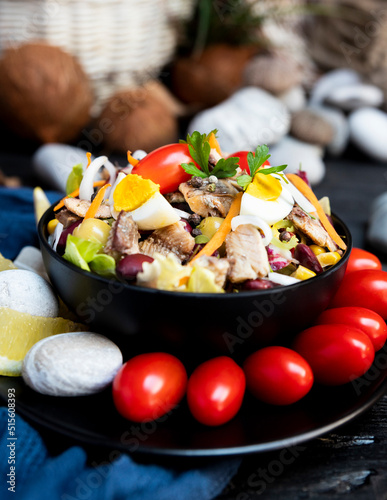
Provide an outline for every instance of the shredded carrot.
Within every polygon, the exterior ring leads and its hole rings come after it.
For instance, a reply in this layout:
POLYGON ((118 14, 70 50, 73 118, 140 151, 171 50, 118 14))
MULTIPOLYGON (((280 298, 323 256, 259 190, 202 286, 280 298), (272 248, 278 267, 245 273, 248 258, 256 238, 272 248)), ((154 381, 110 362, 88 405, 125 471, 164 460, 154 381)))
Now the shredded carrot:
POLYGON ((241 205, 242 191, 236 195, 236 197, 232 203, 228 213, 226 217, 216 232, 210 240, 202 249, 188 264, 192 264, 195 260, 204 255, 210 256, 222 245, 231 229, 231 222, 233 218, 239 214, 241 205))
POLYGON ((136 159, 131 155, 131 151, 128 150, 127 153, 127 158, 128 162, 133 166, 136 166, 139 162, 140 161, 136 159))
POLYGON ((342 250, 346 250, 347 247, 345 243, 335 230, 332 225, 329 221, 325 213, 316 196, 312 190, 305 182, 301 177, 295 174, 287 174, 286 176, 295 186, 312 204, 315 208, 320 221, 330 236, 333 240, 342 250))
POLYGON ((179 282, 179 286, 182 286, 187 284, 189 280, 190 277, 189 276, 185 276, 181 278, 180 278, 179 282))
MULTIPOLYGON (((64 205, 64 200, 68 198, 71 198, 79 196, 79 188, 77 188, 77 189, 68 195, 63 198, 62 199, 54 208, 54 211, 56 211, 63 207, 64 205)), ((93 183, 93 187, 97 187, 102 186, 107 182, 105 180, 101 180, 93 183)))
POLYGON ((94 218, 103 200, 105 192, 108 187, 111 187, 111 184, 105 184, 97 193, 92 202, 85 215, 84 219, 93 218, 94 218))
POLYGON ((87 152, 86 154, 88 161, 86 168, 88 168, 91 163, 91 152, 87 152))
POLYGON ((208 140, 208 141, 211 147, 211 149, 216 149, 217 153, 222 156, 222 152, 219 144, 214 133, 212 131, 211 133, 208 140))

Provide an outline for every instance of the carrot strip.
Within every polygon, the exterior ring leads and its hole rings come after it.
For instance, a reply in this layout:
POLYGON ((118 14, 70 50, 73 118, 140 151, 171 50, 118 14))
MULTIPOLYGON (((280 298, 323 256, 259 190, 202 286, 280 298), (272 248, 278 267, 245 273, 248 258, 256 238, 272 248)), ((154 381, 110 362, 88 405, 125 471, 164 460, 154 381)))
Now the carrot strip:
POLYGON ((86 168, 88 168, 91 163, 91 152, 87 152, 86 154, 88 161, 86 168))
POLYGON ((226 217, 216 232, 207 244, 196 255, 188 264, 192 264, 195 260, 204 255, 210 256, 221 246, 228 234, 231 230, 231 221, 234 217, 238 215, 240 211, 242 192, 241 192, 236 195, 236 197, 232 203, 228 213, 226 217))
POLYGON ((320 220, 320 221, 330 236, 333 240, 342 250, 346 250, 347 247, 345 243, 338 234, 329 221, 325 213, 316 196, 312 190, 298 175, 294 174, 286 174, 286 176, 292 183, 312 204, 315 208, 320 220))
MULTIPOLYGON (((72 198, 75 197, 79 196, 79 188, 77 188, 77 189, 68 195, 63 198, 62 199, 54 208, 54 211, 56 211, 63 207, 64 205, 64 200, 70 197, 72 198)), ((103 186, 106 182, 106 180, 101 180, 93 183, 93 186, 96 187, 103 186)))
POLYGON ((222 152, 219 144, 214 133, 212 131, 211 133, 208 140, 208 141, 211 147, 211 149, 216 149, 217 153, 222 156, 222 152))
POLYGON ((108 187, 111 187, 111 184, 105 184, 105 185, 101 187, 101 188, 96 195, 93 200, 85 215, 84 220, 90 218, 94 218, 103 200, 105 192, 108 187))
POLYGON ((136 166, 139 162, 140 161, 132 157, 131 152, 132 151, 127 151, 127 156, 128 164, 129 162, 132 166, 136 166))

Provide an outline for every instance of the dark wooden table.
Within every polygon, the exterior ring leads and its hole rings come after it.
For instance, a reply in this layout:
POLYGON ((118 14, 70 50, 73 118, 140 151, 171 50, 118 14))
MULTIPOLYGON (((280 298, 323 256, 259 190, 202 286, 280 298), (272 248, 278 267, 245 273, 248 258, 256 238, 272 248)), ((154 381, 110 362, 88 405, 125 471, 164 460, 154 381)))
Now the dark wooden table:
MULTIPOLYGON (((244 457, 238 473, 217 500, 252 500, 258 498, 278 500, 331 499, 336 500, 347 499, 356 500, 387 500, 387 395, 365 413, 350 423, 330 433, 287 450, 279 450, 269 453, 248 455, 244 457)), ((376 196, 387 191, 387 165, 372 161, 351 148, 339 159, 326 158, 327 173, 323 182, 314 190, 318 196, 329 195, 334 210, 348 225, 352 233, 355 246, 366 247, 365 234, 370 205, 376 196)), ((21 176, 25 185, 43 184, 34 175, 30 161, 35 145, 28 143, 21 146, 22 141, 13 138, 9 139, 0 134, 3 139, 0 145, 0 168, 7 174, 21 176)), ((51 431, 39 428, 53 453, 57 453, 73 444, 69 439, 56 435, 53 440, 51 431)), ((383 261, 387 263, 387 256, 379 255, 383 261)), ((98 455, 98 450, 93 450, 94 455, 98 455)))

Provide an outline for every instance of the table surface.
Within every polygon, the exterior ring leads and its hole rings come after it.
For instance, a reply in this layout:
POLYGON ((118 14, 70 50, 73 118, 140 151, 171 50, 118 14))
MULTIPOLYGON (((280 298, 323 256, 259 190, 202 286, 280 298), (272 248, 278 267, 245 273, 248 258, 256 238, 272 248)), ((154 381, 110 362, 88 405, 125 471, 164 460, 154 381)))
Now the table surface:
MULTIPOLYGON (((281 450, 269 453, 244 456, 238 473, 216 500, 252 500, 259 497, 278 500, 330 499, 337 500, 347 498, 354 500, 387 500, 387 395, 360 417, 333 432, 294 448, 286 460, 281 450)), ((353 236, 354 246, 367 248, 365 236, 370 206, 375 197, 387 190, 387 165, 370 160, 355 149, 349 148, 341 158, 326 158, 327 173, 323 181, 313 189, 319 197, 328 195, 335 212, 347 223, 353 236)), ((36 145, 29 143, 20 148, 22 141, 14 137, 0 134, 3 138, 0 147, 0 169, 8 175, 19 175, 25 185, 33 186, 38 184, 47 187, 41 180, 36 178, 31 165, 31 156, 36 145)), ((45 429, 39 429, 53 453, 58 453, 73 444, 70 440, 45 429)), ((106 451, 91 449, 92 455, 103 462, 106 451)), ((387 263, 387 256, 379 255, 383 263, 387 263)))

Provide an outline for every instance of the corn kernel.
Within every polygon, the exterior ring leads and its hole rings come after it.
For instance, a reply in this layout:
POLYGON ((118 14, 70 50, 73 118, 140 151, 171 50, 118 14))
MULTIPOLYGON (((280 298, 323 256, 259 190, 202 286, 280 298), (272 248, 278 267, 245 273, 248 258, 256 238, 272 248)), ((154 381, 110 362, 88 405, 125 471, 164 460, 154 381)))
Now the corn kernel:
POLYGON ((310 248, 316 256, 323 253, 327 253, 326 252, 325 248, 318 245, 313 244, 309 246, 311 247, 310 248))
POLYGON ((321 266, 324 267, 330 266, 336 264, 341 258, 340 254, 337 252, 327 252, 317 255, 317 258, 321 266))
POLYGON ((306 280, 315 276, 316 276, 316 273, 303 266, 300 265, 295 272, 291 274, 291 276, 297 279, 304 280, 306 280))
POLYGON ((47 230, 50 235, 53 234, 56 227, 59 221, 56 219, 51 219, 47 225, 47 230))

